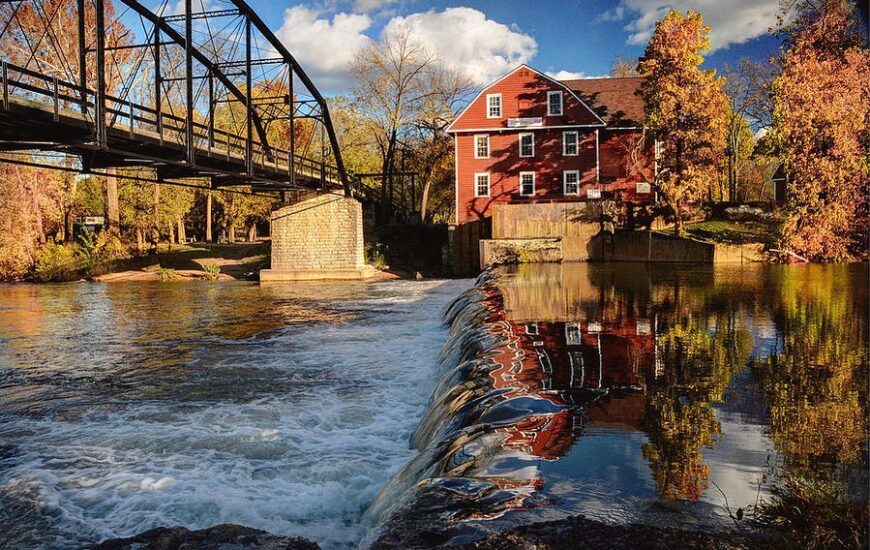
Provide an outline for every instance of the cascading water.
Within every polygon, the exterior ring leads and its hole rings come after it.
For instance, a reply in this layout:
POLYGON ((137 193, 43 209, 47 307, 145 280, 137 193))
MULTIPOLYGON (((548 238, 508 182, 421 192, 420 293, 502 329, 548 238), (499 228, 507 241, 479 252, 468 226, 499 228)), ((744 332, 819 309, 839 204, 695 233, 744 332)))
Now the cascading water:
POLYGON ((369 533, 364 544, 403 547, 410 542, 398 533, 438 532, 432 542, 464 543, 460 519, 486 520, 494 518, 532 498, 539 483, 536 465, 538 458, 547 456, 552 443, 545 440, 552 427, 570 425, 578 420, 570 395, 546 388, 546 362, 538 355, 523 349, 520 341, 524 336, 516 325, 506 320, 503 298, 498 288, 498 275, 493 271, 484 271, 474 286, 445 307, 443 317, 451 329, 439 360, 439 373, 442 379, 431 398, 427 412, 411 439, 412 446, 419 451, 418 456, 390 481, 366 513, 367 519, 379 526, 369 533), (415 512, 422 507, 428 512, 425 518, 415 512))

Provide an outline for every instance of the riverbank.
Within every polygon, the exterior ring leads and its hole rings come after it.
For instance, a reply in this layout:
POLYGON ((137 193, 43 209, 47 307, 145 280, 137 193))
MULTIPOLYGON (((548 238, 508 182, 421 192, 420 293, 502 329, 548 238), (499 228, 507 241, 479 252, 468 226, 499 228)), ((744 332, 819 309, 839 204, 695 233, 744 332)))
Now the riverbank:
MULTIPOLYGON (((716 535, 638 525, 611 525, 578 516, 558 521, 537 523, 466 544, 443 546, 424 529, 412 528, 391 532, 366 550, 402 550, 443 548, 447 550, 575 550, 581 540, 584 550, 668 550, 672 549, 745 550, 758 547, 765 541, 744 534, 716 535)), ((93 550, 176 550, 182 547, 186 550, 316 550, 321 547, 315 542, 299 537, 287 537, 237 525, 226 524, 194 531, 180 527, 154 529, 133 537, 108 540, 94 547, 93 550)))

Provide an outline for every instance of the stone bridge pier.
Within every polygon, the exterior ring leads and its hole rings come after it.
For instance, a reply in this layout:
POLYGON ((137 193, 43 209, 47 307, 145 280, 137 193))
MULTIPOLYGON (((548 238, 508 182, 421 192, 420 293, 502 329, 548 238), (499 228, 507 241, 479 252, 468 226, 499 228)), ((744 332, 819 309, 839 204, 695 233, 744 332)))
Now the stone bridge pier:
POLYGON ((336 193, 323 193, 312 198, 279 208, 271 214, 271 269, 260 270, 260 282, 338 279, 348 280, 369 278, 378 274, 377 270, 365 264, 362 205, 358 200, 336 193))

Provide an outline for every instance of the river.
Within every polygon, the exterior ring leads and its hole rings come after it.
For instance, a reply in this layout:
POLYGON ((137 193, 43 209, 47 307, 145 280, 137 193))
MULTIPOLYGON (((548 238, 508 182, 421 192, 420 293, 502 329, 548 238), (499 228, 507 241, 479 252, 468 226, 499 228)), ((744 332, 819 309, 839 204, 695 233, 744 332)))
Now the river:
POLYGON ((866 505, 868 498, 867 427, 867 265, 789 266, 755 264, 710 266, 635 264, 540 264, 501 269, 483 276, 476 287, 460 296, 446 312, 452 328, 438 366, 440 383, 412 440, 419 453, 387 486, 367 513, 376 527, 367 537, 381 548, 406 548, 438 543, 461 544, 537 522, 565 519, 578 514, 607 525, 644 525, 719 533, 748 529, 759 502, 768 501, 785 480, 841 490, 848 501, 866 505))
POLYGON ((736 516, 771 496, 771 487, 788 476, 842 484, 849 499, 867 502, 867 266, 689 266, 626 264, 564 264, 503 268, 472 281, 408 281, 290 285, 149 283, 0 286, 0 524, 10 548, 68 548, 169 524, 201 529, 224 521, 313 539, 327 548, 349 548, 376 541, 398 548, 442 542, 462 543, 529 523, 581 514, 610 525, 641 524, 718 532, 735 529, 736 516))
POLYGON ((361 514, 387 480, 414 454, 406 444, 437 381, 433 366, 447 334, 439 316, 442 306, 470 285, 468 281, 398 281, 379 283, 323 283, 263 286, 247 283, 78 283, 55 285, 0 285, 0 527, 0 548, 65 550, 112 537, 129 536, 162 524, 198 528, 229 522, 318 540, 326 548, 354 547, 362 536, 361 514))

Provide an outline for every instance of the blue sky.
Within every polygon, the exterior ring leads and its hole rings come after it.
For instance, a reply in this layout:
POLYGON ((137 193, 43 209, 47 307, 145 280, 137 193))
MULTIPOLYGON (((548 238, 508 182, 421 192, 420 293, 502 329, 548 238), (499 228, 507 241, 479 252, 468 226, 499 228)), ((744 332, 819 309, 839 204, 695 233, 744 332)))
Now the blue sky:
POLYGON ((356 50, 385 31, 406 27, 428 48, 435 51, 441 61, 452 68, 463 68, 480 86, 522 62, 551 74, 567 78, 606 75, 615 56, 635 58, 641 55, 655 21, 671 6, 681 10, 694 9, 701 12, 712 29, 712 50, 706 65, 718 68, 744 57, 764 60, 776 54, 780 42, 767 34, 768 28, 776 24, 779 0, 394 0, 248 0, 291 50, 321 90, 328 94, 345 92, 350 84, 348 69, 356 50))

